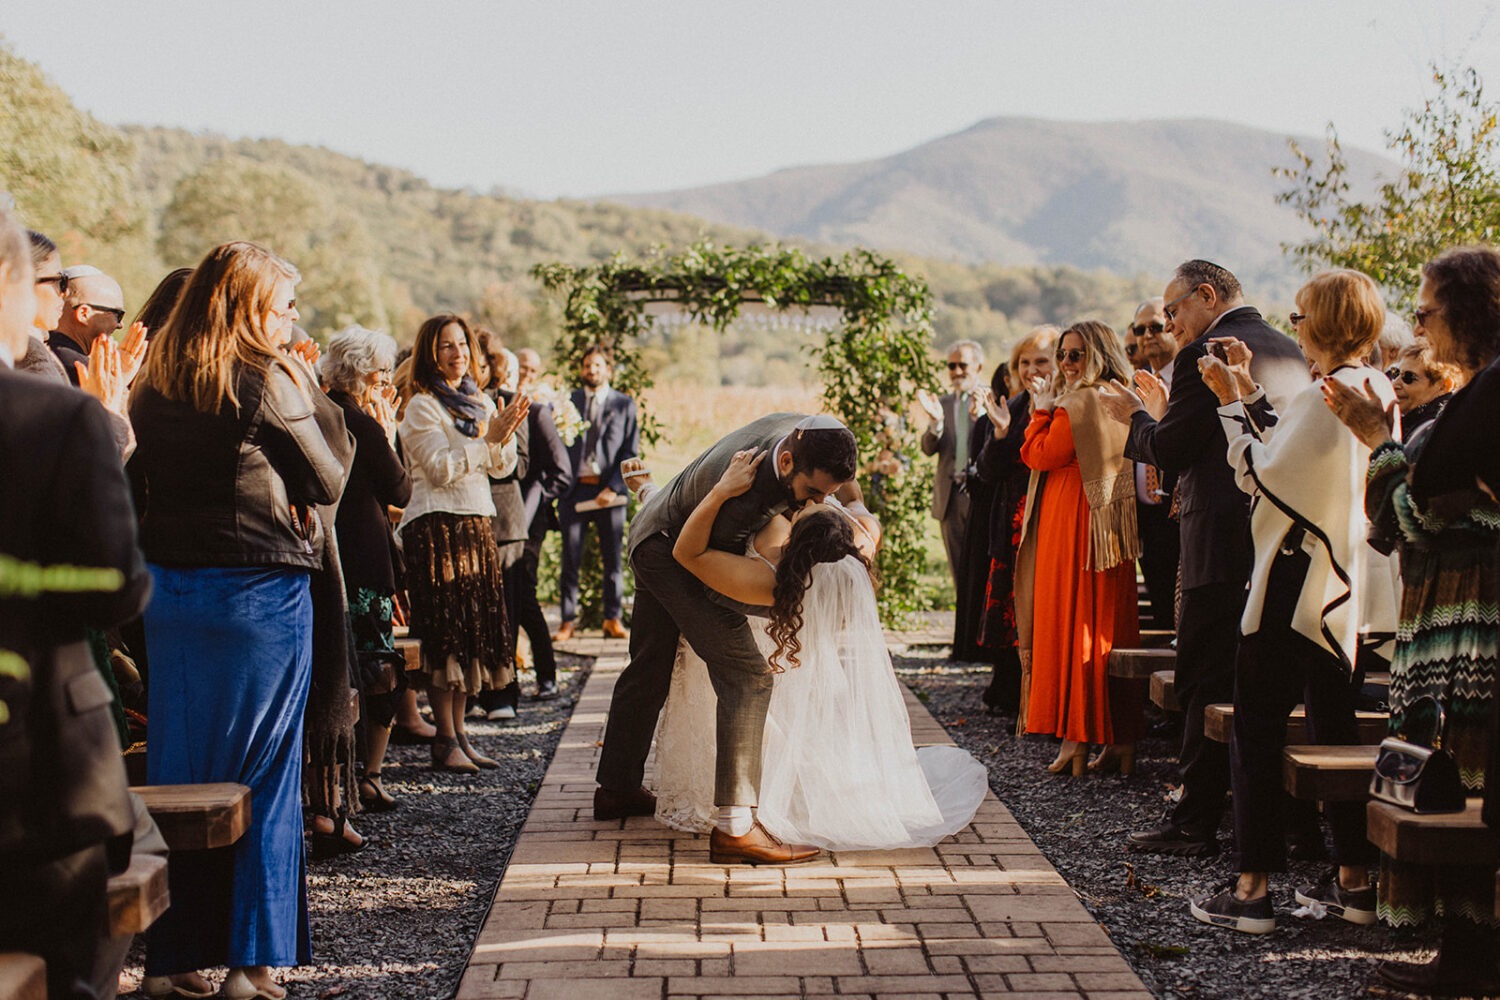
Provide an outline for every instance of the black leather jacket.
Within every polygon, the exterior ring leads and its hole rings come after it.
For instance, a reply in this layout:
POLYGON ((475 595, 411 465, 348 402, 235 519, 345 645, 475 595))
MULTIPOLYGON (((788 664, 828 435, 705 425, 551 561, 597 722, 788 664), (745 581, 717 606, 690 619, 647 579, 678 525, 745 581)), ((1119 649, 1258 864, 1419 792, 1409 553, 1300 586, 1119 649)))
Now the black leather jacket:
POLYGON ((324 532, 309 508, 339 501, 355 451, 340 408, 313 385, 306 393, 278 366, 268 374, 242 368, 235 383, 240 405, 215 414, 198 413, 189 402, 173 402, 146 386, 132 396, 130 412, 138 443, 128 468, 142 520, 141 544, 149 562, 170 566, 227 567, 274 565, 317 570, 320 566, 324 532))

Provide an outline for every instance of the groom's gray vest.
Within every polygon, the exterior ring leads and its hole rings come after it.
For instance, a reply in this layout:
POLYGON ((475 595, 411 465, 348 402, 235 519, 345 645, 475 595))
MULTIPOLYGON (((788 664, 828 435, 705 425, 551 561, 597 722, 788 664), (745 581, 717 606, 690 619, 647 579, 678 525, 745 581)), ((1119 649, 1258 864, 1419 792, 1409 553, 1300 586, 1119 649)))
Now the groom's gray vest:
POLYGON ((749 537, 788 507, 792 499, 787 487, 777 479, 771 448, 794 430, 805 414, 778 413, 765 416, 731 433, 709 448, 649 499, 631 522, 628 547, 631 553, 643 539, 660 534, 675 539, 688 516, 717 483, 737 451, 755 448, 768 452, 749 491, 724 503, 712 527, 710 547, 723 551, 743 553, 749 537))

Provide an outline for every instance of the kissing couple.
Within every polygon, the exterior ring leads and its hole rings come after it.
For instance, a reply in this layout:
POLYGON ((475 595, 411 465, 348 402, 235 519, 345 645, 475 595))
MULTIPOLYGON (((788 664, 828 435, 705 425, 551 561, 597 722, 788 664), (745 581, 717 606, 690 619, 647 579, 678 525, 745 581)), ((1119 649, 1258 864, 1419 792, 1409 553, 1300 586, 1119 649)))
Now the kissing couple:
POLYGON ((820 849, 843 850, 930 846, 968 825, 988 786, 984 767, 957 747, 913 747, 905 704, 884 642, 870 571, 881 533, 854 480, 858 452, 853 434, 833 417, 777 412, 726 435, 660 489, 635 464, 623 471, 644 502, 631 526, 627 548, 636 583, 629 662, 616 683, 597 771, 596 820, 652 815, 672 827, 710 834, 710 861, 715 864, 790 864, 814 860, 820 849), (642 785, 653 738, 657 741, 656 795, 642 785))

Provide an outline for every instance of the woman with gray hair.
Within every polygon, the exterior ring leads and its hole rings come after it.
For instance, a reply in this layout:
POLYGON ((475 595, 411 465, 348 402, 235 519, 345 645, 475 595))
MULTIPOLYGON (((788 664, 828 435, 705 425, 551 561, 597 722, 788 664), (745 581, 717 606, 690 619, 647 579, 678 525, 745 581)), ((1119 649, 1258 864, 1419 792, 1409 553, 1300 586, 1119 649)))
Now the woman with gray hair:
MULTIPOLYGON (((389 335, 352 325, 331 337, 319 368, 331 398, 343 409, 348 428, 357 444, 353 468, 335 520, 357 658, 361 666, 361 685, 382 674, 381 665, 388 662, 395 668, 396 688, 379 694, 365 693, 364 771, 359 788, 362 806, 375 812, 393 809, 397 802, 382 788, 382 766, 397 705, 406 686, 404 663, 394 646, 392 623, 399 563, 386 507, 403 507, 410 499, 412 485, 405 468, 392 449, 396 426, 394 385, 391 377, 398 346, 389 335)), ((356 850, 363 842, 350 842, 346 836, 327 841, 314 838, 333 854, 356 850)))

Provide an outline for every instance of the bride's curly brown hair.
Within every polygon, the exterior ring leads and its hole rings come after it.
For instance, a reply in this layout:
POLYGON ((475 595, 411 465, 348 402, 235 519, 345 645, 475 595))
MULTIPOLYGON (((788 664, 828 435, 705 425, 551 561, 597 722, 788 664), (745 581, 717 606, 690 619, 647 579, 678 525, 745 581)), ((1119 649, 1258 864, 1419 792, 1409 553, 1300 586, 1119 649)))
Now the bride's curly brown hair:
POLYGON ((777 647, 768 660, 773 672, 783 672, 787 666, 798 667, 801 644, 798 635, 803 625, 802 600, 809 584, 812 570, 817 564, 836 562, 849 555, 855 556, 869 569, 868 562, 857 548, 850 520, 839 512, 829 509, 808 514, 794 524, 777 567, 768 632, 777 647))

